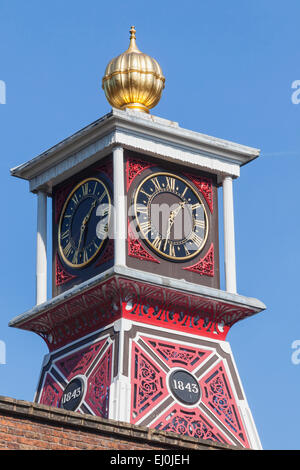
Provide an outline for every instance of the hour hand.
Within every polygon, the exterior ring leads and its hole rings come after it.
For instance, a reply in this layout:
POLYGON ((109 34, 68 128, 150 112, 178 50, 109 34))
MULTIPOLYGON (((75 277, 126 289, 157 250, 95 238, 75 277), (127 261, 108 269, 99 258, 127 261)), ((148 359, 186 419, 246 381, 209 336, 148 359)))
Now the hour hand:
POLYGON ((97 200, 94 200, 89 210, 89 211, 85 217, 83 221, 83 225, 84 224, 86 225, 88 222, 92 212, 95 206, 96 206, 97 200))
POLYGON ((88 222, 90 218, 91 214, 93 210, 96 205, 97 201, 95 199, 91 206, 86 216, 85 216, 81 225, 80 231, 80 235, 78 245, 78 249, 79 249, 81 245, 82 239, 84 233, 88 222))

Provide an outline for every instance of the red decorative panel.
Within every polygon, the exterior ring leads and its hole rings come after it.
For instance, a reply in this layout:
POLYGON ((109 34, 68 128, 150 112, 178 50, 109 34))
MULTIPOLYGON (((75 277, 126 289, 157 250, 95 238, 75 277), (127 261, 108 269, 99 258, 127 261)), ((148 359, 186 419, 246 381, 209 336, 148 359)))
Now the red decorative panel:
POLYGON ((62 265, 59 260, 58 255, 56 255, 56 272, 55 281, 57 286, 62 285, 77 277, 77 276, 71 274, 66 271, 62 266, 62 265))
POLYGON ((216 356, 216 349, 206 349, 189 344, 179 343, 154 337, 142 336, 132 343, 131 368, 131 422, 143 425, 145 420, 150 427, 165 431, 171 431, 183 435, 204 439, 208 439, 229 444, 240 444, 244 447, 250 447, 230 384, 221 359, 208 373, 204 362, 212 355, 216 356), (182 402, 173 394, 170 381, 174 371, 186 371, 191 374, 194 381, 198 383, 200 390, 200 401, 196 400, 189 405, 182 402))
POLYGON ((196 368, 205 360, 212 354, 212 352, 187 345, 181 345, 174 343, 155 339, 142 337, 143 341, 162 359, 169 368, 182 367, 188 371, 192 371, 196 368))
POLYGON ((232 444, 231 443, 218 428, 208 421, 201 413, 199 409, 194 409, 190 410, 183 408, 178 404, 174 404, 161 416, 153 423, 152 422, 151 427, 161 431, 167 431, 195 438, 205 439, 228 444, 232 444))
POLYGON ((157 263, 161 262, 158 260, 153 256, 145 249, 140 241, 139 242, 138 236, 136 236, 128 223, 128 236, 127 240, 128 246, 128 255, 132 257, 136 258, 140 260, 153 262, 157 263))
POLYGON ((198 298, 193 302, 193 295, 185 295, 181 292, 173 290, 165 290, 160 287, 137 283, 126 283, 126 281, 120 280, 120 287, 124 293, 123 300, 123 317, 153 325, 172 329, 221 339, 224 339, 230 327, 223 323, 221 313, 217 315, 215 309, 212 305, 206 305, 207 298, 204 303, 198 298))
POLYGON ((143 171, 150 167, 154 166, 154 164, 144 161, 137 159, 131 158, 129 157, 126 162, 126 167, 127 187, 127 191, 128 191, 133 180, 143 171))
POLYGON ((121 305, 118 287, 116 279, 112 278, 106 282, 95 287, 91 291, 87 292, 81 293, 50 309, 38 316, 26 322, 26 329, 37 332, 46 342, 50 351, 54 350, 80 338, 120 318, 121 314, 121 305))
POLYGON ((212 214, 213 212, 213 199, 212 182, 209 178, 203 177, 197 177, 191 174, 189 174, 185 173, 185 176, 189 178, 196 187, 203 195, 208 205, 211 212, 212 214))
POLYGON ((121 317, 140 322, 170 329, 224 340, 228 331, 233 324, 242 319, 257 313, 256 309, 249 307, 245 307, 235 303, 222 301, 173 289, 166 286, 155 285, 148 283, 125 278, 116 275, 111 278, 100 281, 99 284, 59 303, 55 304, 55 300, 40 310, 39 314, 35 311, 15 325, 19 328, 36 332, 45 340, 51 352, 52 351, 111 323, 121 317))
POLYGON ((132 413, 132 423, 135 423, 143 417, 152 407, 157 405, 168 394, 165 382, 165 373, 134 343, 132 355, 133 355, 131 375, 132 395, 131 411, 132 413))
POLYGON ((45 381, 42 394, 39 402, 42 404, 55 407, 59 407, 60 400, 62 395, 63 391, 61 387, 53 377, 48 373, 47 374, 45 380, 45 381))
POLYGON ((214 275, 214 249, 213 242, 204 258, 200 259, 197 263, 191 266, 182 268, 185 270, 195 272, 200 275, 203 275, 213 277, 214 275))
POLYGON ((109 391, 111 383, 112 354, 112 346, 110 346, 105 353, 91 374, 88 379, 88 384, 86 397, 85 402, 91 409, 95 415, 103 417, 108 419, 109 403, 109 391))
POLYGON ((55 364, 58 369, 63 373, 64 377, 69 381, 77 375, 85 375, 88 368, 94 359, 99 353, 105 342, 105 340, 102 340, 94 344, 89 345, 89 346, 78 350, 58 360, 55 364))
POLYGON ((231 387, 223 364, 219 363, 215 368, 208 373, 201 379, 200 384, 203 391, 202 401, 209 409, 213 413, 217 419, 221 421, 230 431, 245 447, 249 447, 249 445, 236 402, 235 401, 231 387))
POLYGON ((113 363, 112 364, 113 350, 113 345, 107 335, 81 348, 71 351, 66 355, 62 349, 60 356, 52 363, 50 370, 45 372, 45 380, 40 391, 37 396, 37 402, 60 408, 61 404, 61 398, 68 384, 75 378, 79 376, 85 384, 82 397, 82 402, 78 404, 80 406, 74 411, 89 413, 108 418, 109 396, 113 363))

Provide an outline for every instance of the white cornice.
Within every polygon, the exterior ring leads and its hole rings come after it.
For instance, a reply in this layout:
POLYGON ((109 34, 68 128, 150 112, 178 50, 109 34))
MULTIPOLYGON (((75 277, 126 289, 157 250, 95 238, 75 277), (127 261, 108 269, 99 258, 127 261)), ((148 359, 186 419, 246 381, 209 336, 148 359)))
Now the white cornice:
POLYGON ((182 279, 181 280, 142 271, 124 266, 116 266, 116 265, 104 272, 94 277, 47 301, 42 304, 37 305, 28 311, 12 319, 9 323, 9 327, 19 327, 23 322, 34 318, 40 314, 60 305, 66 301, 80 294, 88 291, 102 282, 106 281, 113 276, 121 277, 135 281, 136 280, 167 289, 172 289, 190 295, 204 297, 208 300, 226 303, 244 308, 247 308, 253 311, 253 313, 258 313, 266 309, 264 303, 255 298, 247 297, 237 294, 233 294, 229 292, 189 282, 182 279))
POLYGON ((110 153, 114 146, 119 145, 131 150, 138 151, 173 162, 182 164, 197 169, 212 172, 218 175, 220 180, 225 174, 238 178, 241 166, 251 161, 259 156, 259 150, 196 132, 181 128, 174 122, 154 116, 128 110, 123 111, 113 108, 111 112, 29 161, 10 170, 12 175, 29 181, 31 191, 35 192, 42 188, 51 194, 52 187, 110 153))

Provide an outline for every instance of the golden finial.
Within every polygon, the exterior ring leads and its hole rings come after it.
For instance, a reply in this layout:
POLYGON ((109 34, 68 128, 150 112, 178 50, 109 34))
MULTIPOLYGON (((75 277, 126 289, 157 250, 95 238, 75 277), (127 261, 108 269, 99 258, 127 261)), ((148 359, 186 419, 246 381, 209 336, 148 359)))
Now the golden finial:
POLYGON ((132 26, 130 30, 130 43, 129 47, 126 52, 131 52, 135 51, 136 52, 140 52, 138 48, 137 49, 136 40, 136 30, 134 26, 132 26))
POLYGON ((130 108, 149 113, 147 112, 159 102, 164 86, 165 80, 160 67, 156 60, 140 51, 136 44, 136 30, 133 25, 130 30, 130 43, 128 49, 123 53, 110 61, 106 68, 104 76, 102 80, 102 85, 107 99, 112 106, 121 109, 130 108))
POLYGON ((134 26, 131 26, 130 33, 130 40, 135 39, 136 39, 136 34, 135 36, 136 30, 134 26))

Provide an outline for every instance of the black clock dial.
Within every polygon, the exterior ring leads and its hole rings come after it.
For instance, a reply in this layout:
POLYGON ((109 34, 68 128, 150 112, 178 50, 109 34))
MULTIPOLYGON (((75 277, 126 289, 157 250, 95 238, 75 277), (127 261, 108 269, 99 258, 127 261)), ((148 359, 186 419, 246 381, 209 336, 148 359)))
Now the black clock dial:
POLYGON ((150 175, 143 180, 137 189, 134 200, 135 215, 136 225, 141 237, 149 247, 162 257, 175 261, 185 261, 194 257, 201 251, 205 244, 208 234, 208 220, 205 207, 200 195, 196 191, 186 180, 173 174, 165 172, 161 172, 150 175))
POLYGON ((58 239, 59 252, 62 259, 68 266, 75 268, 80 268, 84 267, 94 259, 100 251, 107 237, 111 210, 111 199, 107 188, 101 180, 96 178, 89 178, 84 180, 75 187, 69 195, 63 207, 59 222, 58 239))

